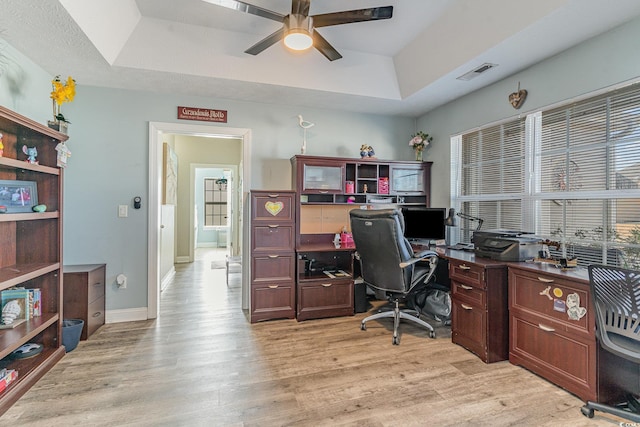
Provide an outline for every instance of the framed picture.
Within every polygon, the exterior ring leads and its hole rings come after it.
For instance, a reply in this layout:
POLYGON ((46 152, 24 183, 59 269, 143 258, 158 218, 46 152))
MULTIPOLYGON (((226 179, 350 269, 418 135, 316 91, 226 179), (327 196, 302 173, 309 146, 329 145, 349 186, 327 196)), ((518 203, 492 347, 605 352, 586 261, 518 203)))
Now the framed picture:
POLYGON ((33 181, 5 180, 0 180, 0 205, 7 207, 7 213, 15 213, 32 212, 32 207, 38 204, 37 187, 37 183, 33 181))

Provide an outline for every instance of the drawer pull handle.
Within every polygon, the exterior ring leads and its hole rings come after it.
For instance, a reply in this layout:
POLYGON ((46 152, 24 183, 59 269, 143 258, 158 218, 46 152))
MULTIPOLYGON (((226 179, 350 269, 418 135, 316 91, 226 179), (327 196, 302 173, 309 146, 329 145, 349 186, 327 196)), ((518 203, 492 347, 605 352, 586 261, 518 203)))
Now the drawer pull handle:
POLYGON ((473 288, 473 287, 465 285, 460 284, 459 286, 463 289, 466 290, 472 290, 473 288))
POLYGON ((541 324, 538 325, 541 330, 548 332, 555 332, 555 329, 551 327, 546 326, 541 324))
POLYGON ((466 264, 462 264, 458 267, 462 270, 470 270, 471 268, 471 267, 464 265, 466 264))
POLYGON ((268 255, 268 258, 273 259, 279 258, 278 257, 278 255, 268 255))
POLYGON ((277 228, 280 226, 278 225, 268 225, 268 228, 273 229, 277 228))
POLYGON ((276 289, 280 286, 278 285, 268 285, 268 288, 272 289, 276 289))
POLYGON ((474 308, 470 306, 465 304, 461 304, 461 307, 466 310, 471 310, 474 308))
POLYGON ((319 191, 320 194, 326 194, 329 192, 326 190, 322 191, 319 191))
POLYGON ((94 283, 93 286, 96 287, 102 286, 102 283, 100 282, 96 282, 98 283, 94 283))
POLYGON ((279 194, 269 194, 268 197, 271 198, 275 198, 279 197, 279 194))
POLYGON ((555 281, 552 279, 547 279, 542 277, 538 277, 538 280, 545 283, 552 283, 555 281))
POLYGON ((95 317, 93 318, 101 316, 102 313, 101 312, 97 312, 93 314, 92 317, 95 317))
POLYGON ((333 285, 330 283, 325 283, 321 284, 323 287, 330 287, 333 285))

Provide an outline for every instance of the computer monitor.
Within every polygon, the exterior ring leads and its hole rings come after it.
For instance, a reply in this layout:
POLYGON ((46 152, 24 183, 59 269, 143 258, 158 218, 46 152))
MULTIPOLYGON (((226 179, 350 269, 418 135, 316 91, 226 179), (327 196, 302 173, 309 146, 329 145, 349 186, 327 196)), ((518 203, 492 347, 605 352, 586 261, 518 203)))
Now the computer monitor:
POLYGON ((403 207, 401 210, 404 217, 405 225, 405 236, 409 241, 416 242, 423 242, 428 244, 432 240, 441 240, 445 239, 446 233, 445 228, 446 212, 446 208, 429 208, 428 207, 403 207))

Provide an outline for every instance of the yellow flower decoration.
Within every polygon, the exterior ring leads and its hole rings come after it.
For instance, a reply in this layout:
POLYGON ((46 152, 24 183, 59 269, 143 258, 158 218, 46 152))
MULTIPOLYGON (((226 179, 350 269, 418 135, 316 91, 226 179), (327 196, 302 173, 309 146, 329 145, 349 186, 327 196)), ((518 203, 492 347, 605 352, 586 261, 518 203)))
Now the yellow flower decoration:
POLYGON ((75 81, 70 75, 67 79, 66 83, 64 83, 60 80, 60 76, 56 76, 56 77, 52 82, 53 91, 51 93, 50 97, 59 105, 68 102, 73 102, 75 95, 75 81))

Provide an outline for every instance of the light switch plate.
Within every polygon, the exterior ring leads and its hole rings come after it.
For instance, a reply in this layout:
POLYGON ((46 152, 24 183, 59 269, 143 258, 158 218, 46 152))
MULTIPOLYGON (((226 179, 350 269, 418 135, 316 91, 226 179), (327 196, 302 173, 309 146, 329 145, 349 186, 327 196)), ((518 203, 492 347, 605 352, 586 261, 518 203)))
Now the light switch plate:
POLYGON ((128 206, 126 205, 119 205, 118 210, 118 217, 127 217, 128 215, 128 206))

